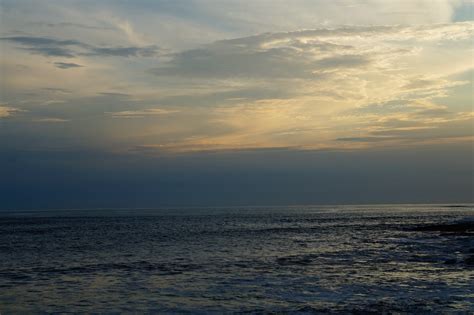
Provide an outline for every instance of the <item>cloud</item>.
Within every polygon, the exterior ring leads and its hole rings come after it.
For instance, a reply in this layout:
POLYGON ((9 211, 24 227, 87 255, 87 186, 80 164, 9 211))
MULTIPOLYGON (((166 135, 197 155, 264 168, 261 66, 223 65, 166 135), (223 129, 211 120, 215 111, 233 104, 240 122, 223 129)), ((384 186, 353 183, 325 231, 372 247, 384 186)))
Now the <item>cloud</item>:
MULTIPOLYGON (((28 85, 30 79, 42 76, 21 76, 12 71, 20 90, 38 94, 29 96, 21 108, 43 104, 35 115, 39 117, 78 117, 109 129, 110 143, 124 147, 155 147, 167 152, 269 148, 320 149, 356 149, 387 144, 394 146, 410 142, 445 139, 440 136, 464 121, 461 112, 466 105, 452 98, 453 108, 445 107, 438 98, 449 98, 455 89, 467 84, 469 78, 455 76, 473 66, 470 58, 473 23, 455 23, 442 25, 345 27, 270 33, 217 41, 191 49, 160 55, 160 60, 105 60, 98 57, 147 56, 155 53, 157 46, 98 46, 48 37, 11 40, 26 48, 58 48, 70 50, 74 56, 88 57, 85 71, 56 71, 48 82, 41 80, 28 85), (67 93, 44 91, 45 86, 72 91, 67 93), (62 103, 48 104, 53 94, 62 103), (125 122, 128 126, 126 135, 120 132, 125 122), (424 131, 424 137, 408 137, 424 131)), ((32 61, 27 64, 39 74, 49 70, 49 64, 37 65, 39 57, 29 56, 32 61)), ((451 137, 455 142, 460 137, 451 137)))
POLYGON ((21 44, 27 46, 35 46, 39 47, 48 46, 62 47, 67 46, 80 46, 84 45, 81 42, 73 40, 60 40, 44 37, 19 36, 15 36, 11 37, 4 37, 0 38, 1 40, 5 40, 10 41, 21 44))
POLYGON ((53 93, 67 94, 72 93, 72 91, 67 89, 58 88, 50 87, 44 87, 46 88, 42 88, 42 90, 47 91, 53 93))
POLYGON ((146 44, 148 42, 143 34, 137 32, 129 21, 125 19, 121 19, 115 16, 104 16, 105 20, 106 20, 111 24, 115 26, 115 28, 124 33, 128 40, 130 42, 135 45, 139 45, 142 46, 146 44))
POLYGON ((0 118, 5 118, 11 116, 15 113, 19 112, 23 112, 24 110, 7 106, 0 105, 0 118))
POLYGON ((109 26, 103 25, 95 26, 97 25, 89 25, 80 23, 62 22, 53 23, 43 22, 35 22, 30 24, 37 26, 43 26, 53 28, 67 28, 69 27, 82 29, 93 30, 114 30, 114 28, 109 26))
POLYGON ((253 1, 244 5, 241 1, 233 0, 222 2, 211 0, 199 1, 200 9, 210 15, 209 20, 218 25, 224 25, 242 29, 250 34, 272 30, 305 29, 319 25, 327 26, 348 25, 401 25, 446 23, 451 22, 452 14, 462 1, 442 0, 382 1, 375 0, 353 1, 319 1, 293 0, 290 7, 285 0, 267 0, 253 1))
POLYGON ((337 138, 336 141, 355 142, 377 142, 390 140, 394 140, 394 138, 392 137, 387 136, 383 137, 383 136, 378 137, 372 136, 369 136, 365 137, 353 137, 341 138, 337 138))
POLYGON ((20 36, 15 36, 13 37, 4 37, 0 38, 0 40, 8 41, 22 45, 24 49, 32 53, 47 56, 62 57, 71 58, 75 56, 75 53, 72 49, 72 47, 82 47, 83 45, 81 42, 73 40, 59 40, 50 38, 42 37, 20 36))
POLYGON ((88 55, 107 56, 130 57, 152 57, 157 56, 160 49, 154 45, 149 46, 141 47, 97 47, 91 48, 89 53, 87 53, 88 55))
MULTIPOLYGON (((467 84, 468 80, 458 80, 452 77, 453 72, 462 72, 473 65, 467 57, 471 49, 473 23, 455 23, 442 25, 348 27, 262 34, 248 37, 219 41, 197 48, 169 55, 171 60, 150 71, 162 82, 173 82, 192 92, 188 95, 161 101, 167 104, 190 104, 190 108, 206 107, 209 113, 207 119, 210 128, 217 123, 228 128, 221 128, 228 131, 177 139, 166 148, 180 150, 208 147, 226 149, 230 147, 275 147, 292 145, 306 149, 339 147, 360 148, 389 142, 395 146, 407 141, 443 140, 442 134, 453 128, 455 122, 463 123, 466 116, 433 101, 441 97, 450 97, 453 88, 467 84), (207 93, 192 93, 204 82, 216 91, 207 93), (447 53, 451 55, 453 68, 445 67, 447 53), (424 135, 408 137, 410 133, 424 135), (405 133, 401 137, 396 132, 405 133)), ((454 141, 468 135, 460 132, 460 137, 450 137, 454 141)))
POLYGON ((169 76, 211 78, 272 78, 276 79, 285 78, 317 78, 323 72, 332 71, 340 69, 362 68, 366 71, 371 69, 371 66, 383 67, 391 58, 414 54, 413 44, 406 41, 430 41, 467 39, 473 35, 473 23, 464 22, 454 24, 422 26, 375 26, 308 30, 280 33, 270 33, 235 39, 218 41, 199 48, 171 54, 171 60, 162 66, 152 69, 150 72, 158 76, 169 76))
POLYGON ((132 110, 127 111, 111 112, 106 112, 114 118, 144 118, 150 116, 157 116, 166 115, 179 112, 177 111, 179 110, 171 110, 155 108, 154 109, 132 110))
POLYGON ((105 57, 109 56, 120 57, 152 57, 157 56, 160 52, 160 48, 154 45, 146 46, 122 46, 108 47, 96 46, 88 44, 75 40, 62 40, 46 37, 24 36, 13 36, 9 37, 1 37, 0 40, 8 41, 22 45, 24 49, 34 54, 37 54, 49 57, 61 57, 70 58, 78 56, 101 56, 105 57))
POLYGON ((359 134, 365 134, 364 136, 352 137, 342 137, 335 139, 336 141, 349 142, 373 143, 378 142, 409 143, 421 143, 426 141, 437 142, 447 139, 464 141, 474 137, 472 126, 474 122, 474 116, 468 112, 453 112, 444 107, 431 104, 431 108, 416 108, 406 111, 399 110, 382 115, 372 116, 363 116, 366 121, 365 126, 359 129, 359 134))
POLYGON ((47 118, 41 118, 32 120, 35 122, 50 123, 61 123, 71 121, 67 119, 66 119, 50 117, 45 117, 47 118))
POLYGON ((356 68, 369 65, 371 61, 369 56, 357 55, 341 55, 337 56, 320 59, 315 65, 318 70, 325 69, 337 69, 352 68, 356 68))
POLYGON ((82 67, 84 66, 74 63, 56 62, 54 64, 57 68, 64 69, 68 69, 73 68, 82 67))
POLYGON ((111 92, 100 92, 99 94, 104 96, 115 97, 125 98, 130 97, 130 95, 125 93, 111 92))
POLYGON ((236 42, 231 40, 218 42, 208 45, 203 48, 186 51, 174 54, 169 62, 161 67, 152 69, 151 73, 160 76, 171 76, 213 78, 230 78, 234 77, 251 78, 273 78, 277 79, 306 78, 316 77, 313 71, 366 65, 370 62, 367 56, 347 54, 348 47, 319 42, 301 47, 298 42, 290 42, 285 45, 265 47, 265 40, 256 45, 253 38, 246 38, 236 42))
POLYGON ((288 152, 301 150, 302 148, 295 146, 266 147, 250 146, 243 146, 239 147, 231 146, 225 143, 177 143, 179 144, 139 145, 129 150, 132 152, 153 156, 157 155, 173 153, 227 153, 260 152, 264 153, 277 152, 288 152))

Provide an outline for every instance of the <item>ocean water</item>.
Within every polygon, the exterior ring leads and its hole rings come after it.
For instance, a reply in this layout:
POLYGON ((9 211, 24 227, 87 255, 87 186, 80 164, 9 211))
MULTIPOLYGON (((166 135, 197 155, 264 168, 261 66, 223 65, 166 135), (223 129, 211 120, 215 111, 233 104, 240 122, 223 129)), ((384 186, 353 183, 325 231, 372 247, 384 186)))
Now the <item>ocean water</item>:
POLYGON ((114 313, 122 312, 149 313, 295 312, 300 313, 450 313, 463 314, 474 313, 474 238, 472 233, 448 233, 437 231, 420 231, 415 228, 420 226, 474 220, 474 206, 457 207, 438 205, 386 205, 382 206, 316 206, 133 210, 41 211, 0 213, 0 313, 55 313, 59 312, 114 313))

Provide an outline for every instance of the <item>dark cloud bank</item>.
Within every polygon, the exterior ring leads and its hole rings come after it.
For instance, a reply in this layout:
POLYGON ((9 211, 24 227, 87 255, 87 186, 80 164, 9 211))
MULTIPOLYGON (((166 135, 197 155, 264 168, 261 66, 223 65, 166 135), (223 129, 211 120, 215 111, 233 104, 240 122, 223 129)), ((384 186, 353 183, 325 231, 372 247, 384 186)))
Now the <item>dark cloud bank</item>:
POLYGON ((472 202, 473 181, 472 150, 467 146, 450 145, 445 146, 376 151, 328 152, 302 152, 287 150, 261 150, 245 152, 187 154, 165 157, 148 156, 139 154, 127 155, 81 151, 21 151, 10 150, 0 155, 1 170, 0 175, 0 208, 4 210, 55 208, 116 208, 216 205, 258 205, 392 203, 428 202, 433 203, 472 202))

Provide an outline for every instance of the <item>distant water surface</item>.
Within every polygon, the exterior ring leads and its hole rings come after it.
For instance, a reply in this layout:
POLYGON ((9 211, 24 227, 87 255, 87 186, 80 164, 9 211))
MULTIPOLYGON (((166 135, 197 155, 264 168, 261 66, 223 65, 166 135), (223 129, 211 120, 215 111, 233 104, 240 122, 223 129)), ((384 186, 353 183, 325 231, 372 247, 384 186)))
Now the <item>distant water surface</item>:
POLYGON ((31 211, 0 212, 0 313, 25 312, 85 312, 89 313, 138 312, 216 313, 227 312, 374 313, 388 312, 427 313, 474 313, 474 238, 472 233, 449 233, 415 230, 419 226, 474 220, 474 207, 469 205, 461 207, 446 205, 318 206, 172 209, 146 210, 31 211))

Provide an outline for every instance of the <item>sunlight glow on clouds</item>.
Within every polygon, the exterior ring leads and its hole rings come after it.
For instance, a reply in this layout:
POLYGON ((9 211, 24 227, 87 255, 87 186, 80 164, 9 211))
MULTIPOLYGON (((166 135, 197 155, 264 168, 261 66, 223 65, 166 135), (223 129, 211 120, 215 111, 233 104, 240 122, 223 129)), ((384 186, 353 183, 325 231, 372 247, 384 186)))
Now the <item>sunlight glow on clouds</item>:
POLYGON ((152 109, 146 109, 133 111, 133 110, 126 111, 122 111, 109 113, 112 117, 117 118, 142 118, 147 116, 160 115, 164 115, 179 112, 176 110, 167 110, 156 108, 152 109))
MULTIPOLYGON (((2 5, 2 31, 0 35, 2 83, 0 101, 0 117, 13 123, 0 128, 13 128, 34 122, 62 122, 58 126, 70 125, 72 134, 82 135, 84 127, 104 129, 102 142, 118 150, 161 153, 174 152, 288 148, 297 150, 314 149, 357 149, 450 142, 469 143, 473 139, 472 89, 460 89, 472 85, 473 21, 457 22, 452 20, 462 1, 297 1, 288 9, 288 1, 225 1, 178 2, 140 1, 131 9, 131 2, 47 1, 43 6, 27 1, 5 1, 2 5), (454 99, 464 99, 452 106, 454 99)), ((29 127, 35 132, 37 124, 29 127)))
POLYGON ((6 106, 0 106, 0 118, 8 117, 14 114, 14 113, 22 111, 22 110, 19 109, 6 106))

